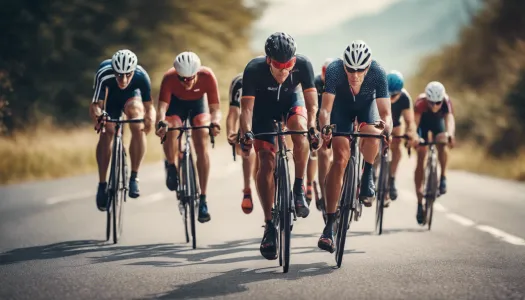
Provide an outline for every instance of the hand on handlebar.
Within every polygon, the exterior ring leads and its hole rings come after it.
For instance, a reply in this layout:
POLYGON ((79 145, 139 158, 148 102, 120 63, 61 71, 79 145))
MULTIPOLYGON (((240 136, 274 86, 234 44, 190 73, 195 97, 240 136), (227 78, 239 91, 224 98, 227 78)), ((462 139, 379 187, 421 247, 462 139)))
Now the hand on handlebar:
POLYGON ((220 134, 220 130, 221 130, 220 124, 216 122, 213 122, 210 124, 211 128, 211 134, 215 137, 220 134))
POLYGON ((227 137, 227 140, 229 144, 233 146, 233 145, 237 144, 239 138, 239 134, 235 132, 231 133, 229 133, 227 137))
POLYGON ((247 132, 240 138, 239 143, 240 141, 240 146, 243 152, 243 154, 248 155, 249 155, 250 151, 252 148, 254 141, 254 135, 252 131, 248 131, 250 132, 247 132))
POLYGON ((97 117, 96 123, 94 127, 94 131, 95 129, 99 134, 102 130, 103 134, 105 132, 105 128, 104 127, 106 123, 106 121, 109 117, 108 113, 104 112, 106 111, 101 111, 103 112, 99 115, 95 117, 97 117))
POLYGON ((316 127, 311 127, 308 132, 308 139, 310 143, 310 147, 312 151, 316 151, 319 150, 322 145, 322 140, 320 137, 320 135, 315 128, 316 127))
POLYGON ((165 120, 162 120, 157 123, 157 129, 155 133, 156 135, 162 139, 166 138, 165 137, 167 132, 168 124, 165 120))

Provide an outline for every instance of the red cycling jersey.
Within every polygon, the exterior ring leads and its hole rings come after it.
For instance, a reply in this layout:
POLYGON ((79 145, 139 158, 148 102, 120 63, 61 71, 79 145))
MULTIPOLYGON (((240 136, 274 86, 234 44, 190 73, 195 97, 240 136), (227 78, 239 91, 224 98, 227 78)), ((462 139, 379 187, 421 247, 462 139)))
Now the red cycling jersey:
POLYGON ((440 110, 435 113, 432 112, 425 93, 421 93, 418 97, 415 103, 414 108, 415 112, 421 114, 426 113, 435 114, 441 116, 443 116, 448 113, 453 113, 452 103, 450 97, 447 95, 445 95, 444 100, 444 102, 440 109, 440 110))
POLYGON ((202 66, 197 74, 197 82, 190 90, 186 90, 179 80, 177 71, 172 66, 164 75, 161 85, 159 97, 159 101, 169 104, 173 98, 185 101, 189 101, 200 100, 206 93, 209 104, 218 104, 220 100, 218 90, 218 84, 215 76, 213 72, 210 68, 202 66))

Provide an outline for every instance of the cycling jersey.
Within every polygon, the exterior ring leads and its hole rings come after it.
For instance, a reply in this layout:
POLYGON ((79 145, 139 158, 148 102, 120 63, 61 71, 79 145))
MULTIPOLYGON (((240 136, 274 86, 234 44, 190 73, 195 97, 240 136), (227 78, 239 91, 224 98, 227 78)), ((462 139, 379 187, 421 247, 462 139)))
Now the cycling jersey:
POLYGON ((317 90, 318 98, 318 113, 319 115, 319 110, 321 107, 322 99, 322 95, 325 89, 325 82, 322 81, 321 75, 317 75, 314 80, 314 83, 317 90))
MULTIPOLYGON (((273 120, 280 120, 284 114, 287 119, 294 115, 300 115, 307 119, 307 113, 303 96, 297 92, 299 83, 304 91, 309 91, 315 89, 313 70, 312 65, 309 59, 302 55, 296 54, 296 64, 285 81, 281 84, 277 83, 272 74, 264 56, 257 57, 251 60, 247 65, 243 73, 242 96, 254 99, 252 129, 253 133, 270 132, 274 131, 273 120)), ((255 148, 257 152, 261 147, 265 147, 275 152, 274 137, 258 137, 255 142, 255 148)))
POLYGON ((161 85, 159 97, 159 102, 166 102, 169 106, 166 114, 166 118, 178 122, 179 118, 182 123, 189 115, 191 126, 204 125, 202 121, 208 119, 209 115, 206 111, 204 100, 205 93, 208 100, 208 104, 215 104, 219 103, 218 83, 212 69, 202 66, 197 73, 197 82, 190 90, 186 90, 179 79, 177 71, 172 66, 164 75, 161 85), (197 115, 199 120, 199 124, 195 124, 197 115))
POLYGON ((138 65, 128 86, 124 89, 119 89, 111 63, 111 59, 107 59, 101 63, 94 77, 94 82, 93 86, 94 92, 92 103, 95 103, 101 100, 106 100, 105 111, 109 114, 111 118, 119 118, 128 100, 139 97, 145 102, 151 101, 151 82, 148 73, 139 65, 138 65), (106 96, 106 88, 107 90, 107 99, 106 96))
POLYGON ((402 88, 401 93, 401 94, 397 101, 391 104, 392 117, 393 121, 393 128, 397 127, 401 125, 400 121, 402 116, 402 112, 406 109, 410 109, 411 105, 411 98, 407 90, 402 88))
POLYGON ((441 104, 441 108, 436 112, 432 112, 429 102, 426 97, 427 96, 423 93, 418 96, 418 97, 415 103, 414 108, 415 112, 421 114, 420 122, 418 128, 418 135, 426 141, 428 141, 428 132, 431 131, 434 137, 438 134, 446 131, 445 121, 444 119, 445 115, 449 113, 453 113, 451 100, 448 95, 445 96, 444 103, 441 104))
POLYGON ((240 101, 242 93, 242 73, 238 73, 233 79, 230 85, 229 95, 230 101, 230 106, 240 107, 240 101))
POLYGON ((354 95, 348 82, 347 76, 344 68, 344 64, 341 59, 337 59, 328 66, 326 71, 325 86, 325 92, 335 95, 334 101, 331 114, 331 123, 336 125, 335 131, 342 132, 348 132, 353 131, 353 121, 357 118, 358 122, 363 122, 372 123, 378 121, 380 118, 376 102, 376 98, 389 98, 386 73, 381 65, 377 61, 373 60, 365 76, 358 94, 354 95))

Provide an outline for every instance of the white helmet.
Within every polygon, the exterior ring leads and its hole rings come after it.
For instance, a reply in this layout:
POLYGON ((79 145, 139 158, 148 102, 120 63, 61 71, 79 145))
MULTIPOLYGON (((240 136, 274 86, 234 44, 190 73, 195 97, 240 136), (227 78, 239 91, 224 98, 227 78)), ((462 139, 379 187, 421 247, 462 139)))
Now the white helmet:
POLYGON ((117 51, 112 58, 112 67, 115 72, 123 74, 124 73, 129 73, 136 70, 138 60, 136 55, 131 51, 127 49, 117 51))
POLYGON ((343 54, 343 60, 346 67, 356 70, 359 69, 364 69, 370 65, 372 61, 372 53, 370 49, 363 40, 355 40, 346 48, 343 54))
POLYGON ((429 83, 428 83, 425 89, 425 93, 428 100, 432 102, 439 102, 443 100, 445 96, 445 88, 443 84, 437 81, 433 81, 429 83))
POLYGON ((201 66, 201 62, 199 57, 195 53, 191 52, 181 52, 175 59, 173 65, 179 75, 183 77, 191 77, 195 75, 199 70, 201 66))

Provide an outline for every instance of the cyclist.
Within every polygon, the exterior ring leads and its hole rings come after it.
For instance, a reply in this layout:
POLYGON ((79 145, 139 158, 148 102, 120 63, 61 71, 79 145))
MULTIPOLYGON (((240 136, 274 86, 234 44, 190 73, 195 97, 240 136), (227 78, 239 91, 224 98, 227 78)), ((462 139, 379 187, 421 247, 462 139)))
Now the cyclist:
MULTIPOLYGON (((108 114, 110 118, 117 119, 124 113, 128 119, 144 119, 144 123, 135 123, 129 124, 131 132, 130 152, 131 168, 131 174, 129 184, 129 196, 134 199, 140 196, 138 172, 146 150, 146 136, 151 130, 152 124, 155 120, 155 111, 151 95, 151 82, 148 74, 142 66, 138 65, 137 56, 131 51, 127 49, 116 51, 111 59, 104 60, 99 66, 94 78, 94 94, 90 108, 90 114, 95 124, 95 129, 98 130, 102 124, 101 119, 104 109, 108 114)), ((107 171, 111 157, 111 148, 115 127, 115 123, 106 123, 105 132, 101 132, 97 146, 96 153, 99 175, 99 182, 96 199, 97 206, 100 211, 105 211, 107 203, 107 183, 106 179, 107 171)))
MULTIPOLYGON (((257 173, 256 186, 260 197, 266 223, 264 235, 261 242, 260 251, 263 257, 267 259, 277 259, 277 231, 272 222, 271 212, 275 193, 274 177, 276 144, 274 137, 259 137, 254 140, 254 134, 274 131, 273 120, 280 120, 282 114, 287 114, 286 125, 288 129, 305 131, 308 127, 315 129, 315 117, 317 109, 316 93, 313 70, 310 60, 305 56, 296 53, 296 47, 294 39, 288 34, 281 32, 276 32, 268 37, 265 44, 265 51, 266 57, 262 56, 252 59, 245 68, 243 75, 243 87, 241 101, 241 113, 240 122, 242 137, 240 141, 244 156, 248 154, 253 145, 257 153, 259 169, 257 173), (302 87, 305 101, 301 101, 296 89, 299 83, 302 87)), ((309 213, 309 208, 306 202, 303 180, 308 158, 309 148, 307 137, 300 135, 292 135, 295 170, 295 181, 293 185, 296 215, 305 218, 309 213)), ((317 135, 312 138, 312 145, 317 147, 320 141, 317 135)))
MULTIPOLYGON (((237 142, 239 129, 239 125, 238 125, 240 114, 240 100, 242 93, 242 72, 234 77, 230 85, 229 95, 230 99, 230 105, 226 123, 228 141, 230 145, 235 145, 237 154, 241 154, 240 147, 237 142)), ((244 213, 249 214, 253 211, 253 204, 251 188, 251 176, 255 177, 256 173, 255 164, 256 164, 255 153, 250 152, 249 156, 243 156, 242 160, 243 168, 244 187, 243 192, 243 198, 241 203, 241 207, 244 213)))
MULTIPOLYGON (((455 120, 453 112, 451 100, 445 89, 444 85, 437 81, 432 81, 425 87, 425 92, 419 95, 415 103, 414 115, 419 135, 424 141, 429 141, 428 132, 430 131, 434 140, 438 142, 449 142, 450 147, 453 147, 455 143, 455 120)), ((418 203, 416 220, 420 224, 424 224, 425 216, 422 204, 423 194, 423 186, 424 172, 428 147, 420 145, 417 149, 417 164, 415 172, 415 184, 418 203)), ((448 155, 448 148, 444 145, 437 145, 438 155, 441 171, 441 175, 439 187, 439 192, 441 195, 446 193, 446 174, 448 155)))
MULTIPOLYGON (((317 210, 321 210, 321 206, 324 206, 324 192, 325 188, 324 184, 325 180, 325 176, 329 167, 330 161, 330 150, 325 145, 317 151, 313 151, 310 153, 310 157, 307 168, 307 191, 306 195, 308 203, 311 201, 313 188, 312 187, 312 183, 314 180, 315 174, 318 168, 318 179, 320 183, 321 196, 316 203, 317 210), (315 164, 317 159, 317 165, 315 164)), ((334 60, 331 58, 327 58, 322 67, 321 74, 317 75, 314 79, 315 86, 317 90, 318 100, 318 107, 321 107, 322 94, 323 94, 325 87, 325 81, 326 67, 334 60)), ((319 126, 319 109, 316 116, 316 122, 317 130, 321 130, 319 126)))
MULTIPOLYGON (((370 134, 378 134, 382 132, 370 123, 379 123, 388 136, 392 129, 391 105, 388 96, 386 73, 383 68, 372 56, 372 52, 363 40, 352 41, 344 51, 342 59, 337 59, 328 66, 326 73, 326 84, 319 117, 325 143, 331 139, 331 132, 324 131, 331 124, 336 124, 336 131, 345 132, 354 131, 353 123, 356 118, 359 123, 368 123, 360 127, 360 132, 370 134)), ((350 158, 350 146, 349 139, 345 137, 334 137, 332 142, 333 152, 333 161, 326 177, 326 224, 317 246, 325 251, 334 252, 332 225, 336 216, 337 204, 340 196, 344 172, 350 158)), ((379 148, 379 140, 374 138, 361 138, 360 147, 365 162, 361 182, 359 197, 366 207, 370 207, 375 199, 375 185, 373 179, 372 167, 379 148)))
MULTIPOLYGON (((388 91, 390 96, 393 125, 392 134, 398 136, 403 134, 400 121, 402 116, 405 124, 405 131, 410 141, 417 141, 416 125, 414 119, 414 115, 411 97, 406 89, 404 89, 404 80, 403 75, 399 72, 394 70, 387 75, 388 87, 388 91)), ((389 189, 389 194, 390 198, 385 200, 385 206, 389 205, 390 200, 396 200, 398 195, 396 186, 395 185, 395 176, 399 162, 401 158, 401 139, 393 139, 390 146, 392 153, 392 157, 390 166, 389 189)))
MULTIPOLYGON (((218 85, 215 75, 211 69, 202 65, 199 57, 194 52, 183 52, 176 56, 172 67, 164 74, 160 89, 158 111, 157 135, 162 138, 166 135, 166 141, 163 145, 165 155, 168 161, 166 184, 169 190, 176 191, 179 183, 177 169, 179 150, 177 137, 180 133, 176 131, 167 132, 167 127, 180 127, 190 113, 190 125, 195 126, 202 126, 213 125, 213 135, 217 136, 220 131, 219 123, 221 118, 220 103, 218 85), (206 111, 204 99, 206 94, 210 113, 206 111)), ((196 163, 200 189, 200 195, 198 221, 202 223, 210 221, 211 217, 209 213, 206 200, 207 186, 210 167, 208 149, 209 138, 207 129, 192 130, 192 138, 197 156, 196 163)))

